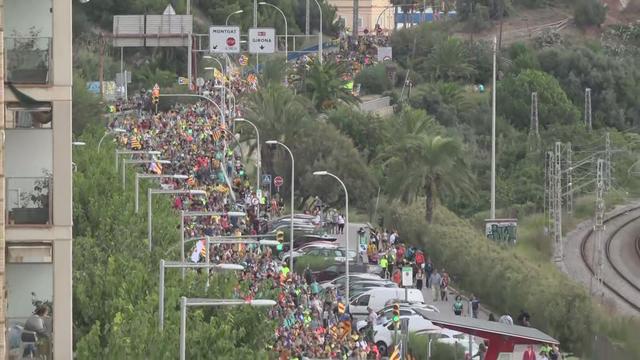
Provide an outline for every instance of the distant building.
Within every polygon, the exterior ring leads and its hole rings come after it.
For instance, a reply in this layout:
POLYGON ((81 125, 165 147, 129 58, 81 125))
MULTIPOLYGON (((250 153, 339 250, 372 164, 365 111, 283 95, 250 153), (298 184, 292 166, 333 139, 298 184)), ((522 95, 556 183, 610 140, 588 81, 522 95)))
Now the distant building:
MULTIPOLYGON (((394 9, 389 0, 359 0, 359 16, 358 33, 363 34, 365 30, 374 31, 376 23, 379 17, 379 23, 382 29, 393 30, 394 9)), ((329 4, 337 8, 337 17, 343 21, 347 30, 348 28, 350 33, 353 28, 353 0, 329 0, 329 4)))
MULTIPOLYGON (((45 322, 52 334, 51 348, 55 359, 72 359, 72 87, 72 0, 0 0, 0 27, 3 31, 0 53, 3 62, 0 73, 4 86, 0 101, 0 326, 10 330, 15 325, 23 325, 35 310, 32 304, 32 292, 37 300, 52 302, 53 313, 45 322)), ((6 331, 0 331, 0 359, 15 358, 19 341, 9 334, 9 342, 5 337, 6 331)))

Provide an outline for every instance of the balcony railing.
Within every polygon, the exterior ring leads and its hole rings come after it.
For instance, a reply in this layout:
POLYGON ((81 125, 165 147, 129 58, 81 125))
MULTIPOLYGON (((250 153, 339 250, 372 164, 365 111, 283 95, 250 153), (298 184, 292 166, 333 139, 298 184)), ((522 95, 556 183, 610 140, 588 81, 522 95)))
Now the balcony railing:
POLYGON ((5 49, 5 73, 7 81, 20 84, 49 84, 51 79, 50 73, 52 54, 52 38, 48 37, 4 37, 5 49))
POLYGON ((46 225, 52 223, 51 205, 52 203, 52 193, 51 189, 52 181, 52 177, 6 177, 6 209, 7 217, 6 222, 8 226, 17 225, 46 225))

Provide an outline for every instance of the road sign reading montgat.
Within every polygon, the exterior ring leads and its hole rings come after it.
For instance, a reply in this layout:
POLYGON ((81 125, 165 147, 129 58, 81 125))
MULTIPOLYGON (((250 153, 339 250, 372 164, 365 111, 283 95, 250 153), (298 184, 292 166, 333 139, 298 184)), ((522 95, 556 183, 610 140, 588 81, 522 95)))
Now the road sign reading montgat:
POLYGON ((275 28, 249 28, 249 52, 254 54, 273 53, 275 52, 275 28))
POLYGON ((240 53, 240 28, 237 26, 211 26, 209 29, 209 49, 211 53, 240 53))

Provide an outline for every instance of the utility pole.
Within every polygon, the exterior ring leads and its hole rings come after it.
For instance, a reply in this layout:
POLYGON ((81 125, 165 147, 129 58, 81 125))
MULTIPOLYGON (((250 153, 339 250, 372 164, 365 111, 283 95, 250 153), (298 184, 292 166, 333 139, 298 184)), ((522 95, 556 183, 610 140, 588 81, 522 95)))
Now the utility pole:
POLYGON ((544 182, 543 205, 543 211, 545 218, 545 235, 550 232, 550 220, 549 222, 551 206, 550 205, 550 190, 549 192, 550 186, 550 157, 549 152, 545 152, 544 157, 544 182))
POLYGON ((353 39, 353 43, 355 44, 357 40, 358 33, 359 7, 359 0, 353 0, 353 27, 352 31, 353 39))
POLYGON ((305 17, 305 34, 308 36, 310 33, 310 0, 306 0, 305 17))
POLYGON ((612 184, 612 172, 611 153, 612 155, 611 147, 610 134, 608 131, 605 135, 605 157, 604 162, 605 160, 604 179, 604 189, 607 193, 610 189, 612 184))
POLYGON ((584 118, 585 126, 588 131, 592 131, 592 114, 591 93, 591 89, 586 87, 585 92, 585 103, 584 118))
POLYGON ((491 187, 490 210, 490 219, 495 219, 496 215, 495 213, 496 209, 495 199, 496 191, 495 177, 496 175, 496 149, 495 151, 496 143, 496 72, 497 50, 497 38, 494 36, 493 59, 492 98, 492 124, 491 135, 492 133, 491 142, 491 187))
POLYGON ((539 129, 538 106, 538 101, 537 92, 531 92, 531 104, 530 119, 529 144, 529 151, 532 152, 537 151, 539 147, 539 129))
POLYGON ((546 225, 547 229, 547 233, 554 234, 555 229, 554 224, 554 219, 555 191, 554 158, 554 153, 551 151, 546 152, 545 165, 545 206, 547 210, 547 223, 546 225))
POLYGON ((572 157, 572 147, 570 142, 566 144, 566 148, 567 180, 566 204, 567 213, 572 215, 573 211, 573 185, 572 180, 573 182, 572 175, 573 168, 572 157))
POLYGON ((555 142, 554 163, 554 204, 553 208, 554 216, 554 261, 561 262, 563 258, 562 227, 562 182, 561 159, 561 154, 562 146, 561 142, 555 142))
POLYGON ((605 160, 601 159, 597 159, 596 180, 596 202, 595 211, 594 230, 595 238, 594 249, 592 257, 592 266, 594 270, 594 276, 592 279, 590 286, 590 292, 593 294, 599 294, 602 289, 603 275, 604 245, 604 222, 605 204, 604 200, 605 184, 605 160), (594 280, 595 282, 595 290, 594 287, 594 280))

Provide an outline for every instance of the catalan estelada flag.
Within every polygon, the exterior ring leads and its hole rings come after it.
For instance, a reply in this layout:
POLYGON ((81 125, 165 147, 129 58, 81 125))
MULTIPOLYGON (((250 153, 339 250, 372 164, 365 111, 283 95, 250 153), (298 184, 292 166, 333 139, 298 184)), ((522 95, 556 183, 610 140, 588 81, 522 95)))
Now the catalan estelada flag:
POLYGON ((158 175, 162 174, 162 171, 163 169, 161 164, 156 162, 152 162, 149 167, 149 170, 154 173, 158 175))
POLYGON ((142 144, 140 142, 137 137, 132 137, 131 140, 131 148, 135 150, 139 150, 142 148, 142 144))

